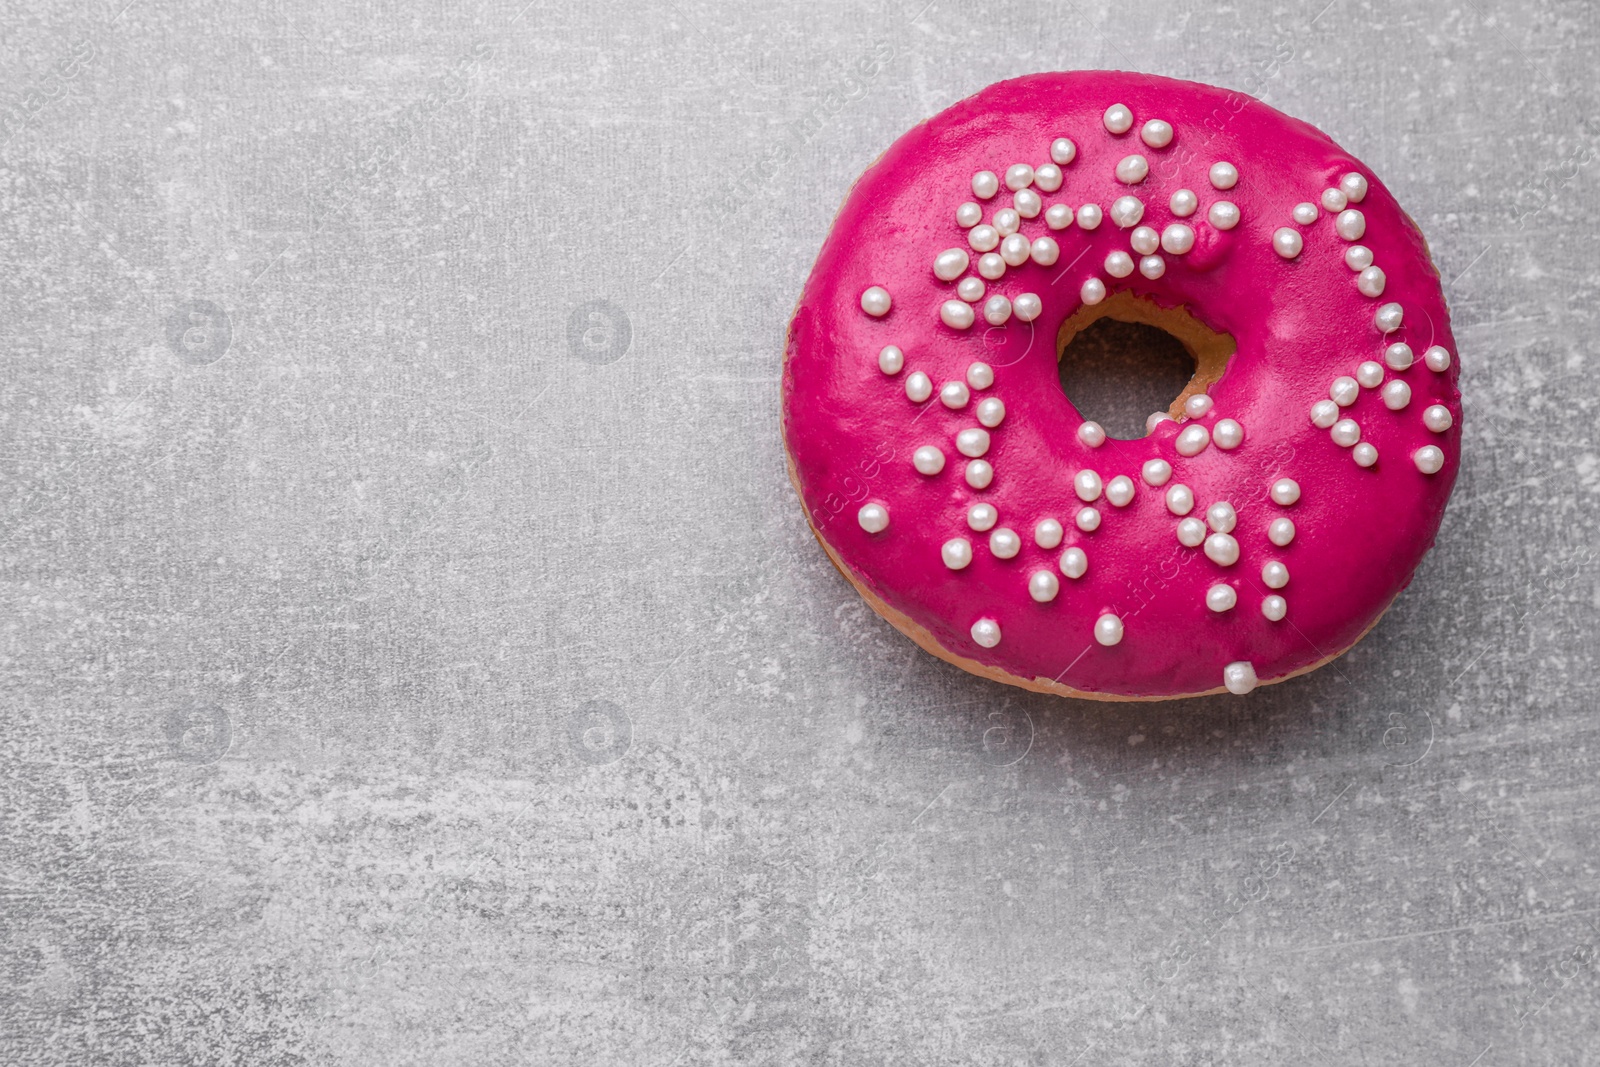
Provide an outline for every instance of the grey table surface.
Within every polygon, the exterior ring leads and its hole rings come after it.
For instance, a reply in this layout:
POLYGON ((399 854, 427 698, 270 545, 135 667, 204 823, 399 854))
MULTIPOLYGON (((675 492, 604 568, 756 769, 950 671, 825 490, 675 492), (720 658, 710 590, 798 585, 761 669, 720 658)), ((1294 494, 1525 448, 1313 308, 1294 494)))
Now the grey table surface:
POLYGON ((1597 85, 1600 9, 1584 0, 1169 4, 568 4, 489 0, 217 5, 181 0, 5 3, 0 231, 3 775, 0 785, 0 1061, 21 1064, 849 1063, 1046 1064, 1579 1064, 1600 1058, 1596 519, 1597 85), (1453 309, 1466 400, 1464 469, 1435 550, 1382 625, 1334 666, 1247 697, 1113 707, 1037 696, 975 679, 920 652, 868 610, 812 542, 787 480, 777 427, 781 341, 798 290, 851 180, 906 127, 993 81, 1037 69, 1135 68, 1241 88, 1320 126, 1382 175, 1429 236, 1453 309))

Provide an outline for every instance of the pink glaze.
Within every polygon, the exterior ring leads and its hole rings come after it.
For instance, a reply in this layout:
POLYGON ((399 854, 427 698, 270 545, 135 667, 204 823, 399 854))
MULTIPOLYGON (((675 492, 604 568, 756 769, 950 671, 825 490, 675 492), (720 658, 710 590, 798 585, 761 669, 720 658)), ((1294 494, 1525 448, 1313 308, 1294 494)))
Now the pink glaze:
POLYGON ((1150 75, 1099 71, 1033 75, 993 85, 904 134, 856 183, 819 255, 791 325, 784 379, 784 429, 806 509, 815 527, 857 580, 955 654, 1018 676, 1108 695, 1162 697, 1219 689, 1227 664, 1248 660, 1263 683, 1301 670, 1350 646, 1405 587, 1433 541, 1458 470, 1460 417, 1456 353, 1440 284, 1420 232, 1369 170, 1316 129, 1239 93, 1150 75), (1174 440, 1189 421, 1163 422, 1147 437, 1089 448, 1076 437, 1083 420, 1060 389, 1054 338, 1091 277, 1189 312, 1238 343, 1201 426, 1231 418, 1244 425, 1244 444, 1228 452, 1213 444, 1191 459, 1179 455, 1174 440), (1061 245, 1056 265, 1010 267, 985 295, 1038 293, 1045 309, 1036 322, 987 327, 979 300, 977 325, 963 332, 942 324, 938 309, 957 292, 933 273, 934 256, 948 247, 967 250, 975 277, 978 257, 954 215, 960 203, 978 199, 985 223, 1012 200, 1003 178, 1012 163, 1045 164, 1058 136, 1078 146, 1057 193, 1039 191, 1045 205, 1096 203, 1107 215, 1098 230, 1048 229, 1043 215, 1021 222, 1026 237, 1051 236, 1061 245), (1369 387, 1339 416, 1356 420, 1380 459, 1365 469, 1307 415, 1334 382, 1400 340, 1413 347, 1416 363, 1383 376, 1409 383, 1412 401, 1395 412, 1369 387), (1160 232, 1177 220, 1194 227, 1194 250, 1165 259, 1163 277, 1109 277, 1102 264, 1112 250, 1136 252, 1109 215, 1113 199, 1130 193, 1145 203, 1143 224, 1160 232), (1364 244, 1388 277, 1381 298, 1362 296, 1322 194, 1352 170, 1366 177, 1364 244), (1239 563, 1226 567, 1179 543, 1164 492, 1180 482, 1195 491, 1194 518, 1220 500, 1236 508, 1239 563), (1002 398, 1007 416, 991 433, 992 483, 981 491, 967 485, 955 439, 987 396, 1002 398), (1103 521, 1093 534, 1077 530, 1073 477, 1082 469, 1134 479, 1135 499, 1123 509, 1096 500, 1103 521), (988 502, 1023 542, 1015 558, 998 559, 965 518, 975 502, 988 502), (937 390, 979 359, 995 367, 995 382, 957 411, 943 406, 937 390), (1150 160, 1149 178, 1131 187, 1114 177, 1116 162, 1136 152, 1150 160), (929 478, 912 468, 912 451, 930 443, 946 453, 944 471, 929 478), (956 536, 972 542, 972 564, 952 571, 941 562, 941 544, 956 536), (1028 576, 1043 569, 1058 576, 1061 593, 1047 604, 1029 597, 1028 576), (1210 204, 1226 199, 1243 213, 1237 228, 1220 232, 1206 221, 1210 204), (1176 134, 1161 150, 1143 144, 1139 129, 1149 118, 1169 121, 1176 134), (1050 516, 1067 531, 1061 546, 1048 551, 1035 544, 1034 524, 1050 516), (1304 249, 1291 261, 1274 252, 1273 232, 1283 226, 1303 234, 1304 249), (1088 573, 1076 581, 1060 572, 1058 557, 1075 544, 1088 554, 1088 573), (1403 307, 1403 327, 1386 337, 1373 324, 1376 309, 1393 301, 1403 307), (889 290, 893 308, 881 318, 864 313, 860 297, 872 285, 889 290), (906 397, 905 379, 919 369, 933 379, 934 397, 919 405, 906 397), (1219 614, 1206 607, 1207 589, 1221 582, 1237 590, 1237 607, 1219 614), (1094 640, 1097 617, 1120 615, 1125 636, 1113 647, 1094 640), (1207 173, 1215 161, 1233 162, 1240 176, 1232 190, 1214 190, 1207 173), (856 517, 868 502, 888 508, 888 529, 868 534, 856 517), (1284 476, 1298 481, 1302 496, 1292 507, 1273 503, 1268 489, 1284 476), (1111 135, 1101 117, 1116 102, 1133 111, 1132 129, 1111 135), (980 618, 998 622, 1003 637, 995 648, 980 647, 970 630, 980 618), (890 343, 905 351, 905 368, 891 377, 879 370, 878 352, 890 343), (1172 464, 1172 480, 1158 490, 1140 476, 1152 457, 1172 464), (1444 469, 1428 476, 1411 459, 1428 444, 1443 449, 1444 469), (981 169, 1001 176, 999 195, 979 201, 970 182, 981 169), (1180 221, 1168 205, 1179 187, 1198 194, 1199 210, 1180 221), (1437 434, 1422 424, 1428 405, 1445 404, 1455 426, 1437 434), (1287 548, 1268 541, 1268 523, 1288 516, 1298 532, 1287 548), (1261 567, 1274 559, 1289 567, 1288 585, 1268 590, 1261 567), (1288 602, 1283 621, 1265 619, 1260 602, 1275 592, 1288 602), (1431 371, 1422 356, 1434 344, 1451 353, 1448 371, 1431 371), (1319 204, 1314 224, 1294 223, 1295 204, 1319 204))

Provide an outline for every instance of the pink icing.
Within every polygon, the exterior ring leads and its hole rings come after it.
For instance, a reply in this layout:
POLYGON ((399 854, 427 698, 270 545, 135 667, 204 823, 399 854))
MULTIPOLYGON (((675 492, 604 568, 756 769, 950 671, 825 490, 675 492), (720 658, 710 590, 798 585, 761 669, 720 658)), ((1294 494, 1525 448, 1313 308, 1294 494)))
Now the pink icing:
POLYGON ((856 580, 954 654, 1020 676, 1099 694, 1156 697, 1218 690, 1226 664, 1248 660, 1263 683, 1309 667, 1352 645, 1406 585, 1435 536, 1458 469, 1460 421, 1456 352, 1443 296, 1422 235, 1369 170, 1316 129, 1243 95, 1194 83, 1126 72, 1039 74, 996 84, 905 133, 856 183, 822 249, 791 324, 784 378, 784 431, 810 521, 856 580), (1201 426, 1232 418, 1245 427, 1242 446, 1181 457, 1174 440, 1188 422, 1162 422, 1148 437, 1088 447, 1076 437, 1083 420, 1059 387, 1054 337, 1090 277, 1189 312, 1238 344, 1201 426), (1000 194, 982 202, 985 223, 1012 198, 1002 179, 1012 163, 1044 164, 1058 136, 1077 143, 1059 192, 1040 192, 1045 205, 1096 203, 1107 215, 1098 230, 1048 229, 1043 214, 1021 224, 1028 239, 1047 234, 1061 245, 1056 265, 1010 267, 985 295, 1038 293, 1045 309, 1036 322, 987 327, 979 300, 977 325, 963 332, 942 324, 938 309, 957 292, 931 269, 938 252, 956 246, 978 261, 954 215, 980 169, 1002 176, 1000 194), (1355 419, 1380 459, 1364 469, 1307 416, 1333 383, 1400 340, 1413 347, 1416 363, 1383 376, 1410 384, 1411 403, 1394 412, 1368 387, 1339 417, 1355 419), (1109 213, 1112 200, 1130 193, 1145 203, 1143 226, 1187 222, 1197 234, 1192 252, 1166 255, 1162 278, 1110 278, 1102 264, 1112 250, 1133 251, 1109 213), (1350 171, 1366 177, 1364 244, 1388 277, 1381 298, 1363 296, 1321 195, 1350 171), (1180 482, 1195 491, 1194 518, 1220 500, 1236 508, 1239 563, 1226 568, 1179 542, 1164 492, 1180 482), (991 433, 992 484, 980 491, 968 486, 955 440, 986 396, 1003 399, 1007 416, 991 433), (1082 469, 1134 479, 1135 499, 1122 509, 1096 500, 1103 521, 1093 534, 1076 529, 1073 478, 1082 469), (965 517, 974 502, 989 502, 1024 544, 1014 559, 998 559, 965 517), (941 405, 937 390, 979 359, 995 367, 995 381, 957 411, 941 405), (1135 152, 1150 160, 1149 178, 1131 187, 1114 177, 1116 162, 1135 152), (940 545, 956 536, 972 542, 972 564, 952 571, 941 562, 940 545), (946 453, 945 469, 931 478, 913 469, 912 451, 930 443, 946 453), (1225 198, 1242 209, 1238 227, 1220 232, 1206 221, 1209 205, 1225 198), (1028 576, 1041 569, 1057 575, 1061 593, 1047 604, 1029 597, 1028 576), (1139 129, 1148 118, 1169 121, 1176 134, 1161 150, 1143 144, 1139 129), (1104 613, 1121 616, 1125 635, 1116 646, 1098 644, 1092 628, 1104 613), (1304 249, 1291 261, 1273 251, 1273 231, 1288 226, 1302 234, 1304 249), (1088 573, 1075 581, 1059 571, 1059 556, 1075 544, 1088 554, 1088 573), (1221 582, 1235 587, 1238 606, 1218 614, 1205 606, 1206 590, 1221 582), (893 308, 881 318, 864 313, 860 297, 872 285, 888 290, 893 308), (1035 523, 1056 517, 1067 535, 1053 551, 1035 544, 1035 523), (906 397, 905 378, 917 370, 933 379, 934 397, 921 405, 906 397), (1393 301, 1403 308, 1403 326, 1386 337, 1373 323, 1377 308, 1393 301), (1241 175, 1232 190, 1214 190, 1207 173, 1215 161, 1233 162, 1241 175), (888 508, 888 529, 869 534, 856 518, 868 502, 888 508), (1274 504, 1268 489, 1284 476, 1298 482, 1302 496, 1292 507, 1274 504), (1119 102, 1135 117, 1127 134, 1109 134, 1101 116, 1119 102), (1139 474, 1152 457, 1172 463, 1171 482, 1154 489, 1139 474), (905 351, 905 369, 891 376, 879 370, 878 352, 890 343, 905 351), (1178 220, 1168 202, 1179 187, 1198 194, 1199 210, 1178 220), (1423 426, 1428 405, 1445 404, 1455 424, 1442 434, 1423 426), (1445 454, 1438 474, 1421 473, 1411 457, 1430 444, 1445 454), (1286 548, 1267 539, 1268 523, 1288 516, 1298 532, 1286 548), (999 623, 1000 644, 982 648, 970 631, 980 618, 999 623), (1288 585, 1268 590, 1260 570, 1273 559, 1289 567, 1288 585), (1260 602, 1275 592, 1288 602, 1283 621, 1265 619, 1260 602), (1436 344, 1452 355, 1447 372, 1430 370, 1422 354, 1436 344), (1303 201, 1319 204, 1315 223, 1296 225, 1290 212, 1303 201))

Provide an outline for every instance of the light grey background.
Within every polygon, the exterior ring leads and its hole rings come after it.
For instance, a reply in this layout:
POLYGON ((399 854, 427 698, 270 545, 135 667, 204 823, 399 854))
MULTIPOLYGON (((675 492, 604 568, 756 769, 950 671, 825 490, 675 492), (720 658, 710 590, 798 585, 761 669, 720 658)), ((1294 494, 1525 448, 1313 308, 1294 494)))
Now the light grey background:
POLYGON ((5 2, 0 210, 3 783, 0 787, 0 1060, 21 1064, 1572 1064, 1592 1061, 1600 1017, 1596 526, 1597 86, 1600 8, 1569 2, 890 4, 527 3, 5 2), (777 425, 781 346, 789 310, 849 183, 899 132, 989 82, 1028 71, 1123 66, 1250 90, 1321 127, 1377 170, 1427 233, 1448 286, 1467 397, 1464 470, 1435 551, 1379 629, 1334 666, 1245 698, 1110 707, 1035 696, 974 679, 921 653, 869 611, 813 544, 786 479, 777 425), (792 162, 752 172, 781 143, 792 162))

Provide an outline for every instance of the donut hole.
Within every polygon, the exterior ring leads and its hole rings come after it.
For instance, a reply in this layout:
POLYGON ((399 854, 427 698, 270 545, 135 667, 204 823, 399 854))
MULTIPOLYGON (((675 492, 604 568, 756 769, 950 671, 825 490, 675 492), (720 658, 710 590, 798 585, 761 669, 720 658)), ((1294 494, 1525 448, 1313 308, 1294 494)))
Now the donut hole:
POLYGON ((1147 436, 1146 419, 1157 410, 1178 418, 1188 397, 1207 391, 1221 376, 1236 347, 1232 336, 1211 330, 1181 307, 1165 308, 1124 290, 1095 305, 1084 306, 1063 323, 1057 337, 1058 373, 1064 395, 1083 419, 1098 422, 1112 439, 1132 440, 1147 436))

